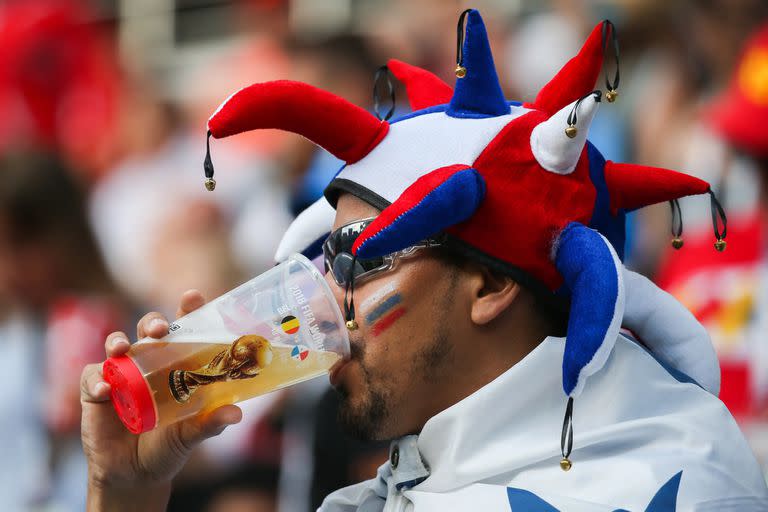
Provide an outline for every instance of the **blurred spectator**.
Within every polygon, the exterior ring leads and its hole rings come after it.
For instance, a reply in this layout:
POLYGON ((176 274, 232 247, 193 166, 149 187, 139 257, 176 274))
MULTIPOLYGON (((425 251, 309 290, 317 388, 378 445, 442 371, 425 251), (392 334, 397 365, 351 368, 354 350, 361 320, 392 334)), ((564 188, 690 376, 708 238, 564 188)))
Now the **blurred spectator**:
POLYGON ((213 160, 219 171, 217 189, 211 194, 203 185, 202 165, 205 148, 205 130, 190 130, 172 115, 173 111, 145 89, 143 93, 135 95, 138 109, 152 114, 134 117, 133 124, 138 133, 151 133, 156 136, 148 143, 133 146, 137 149, 95 185, 90 198, 90 215, 102 250, 112 273, 124 289, 147 308, 173 314, 179 296, 185 289, 198 288, 209 298, 216 297, 242 280, 245 275, 255 275, 270 266, 280 235, 289 221, 281 186, 273 181, 269 162, 222 141, 212 141, 213 160), (238 242, 238 224, 245 214, 251 219, 247 243, 238 242))
POLYGON ((658 277, 659 282, 679 298, 707 328, 718 351, 722 372, 721 398, 743 425, 761 462, 768 468, 768 313, 768 127, 763 121, 768 114, 768 25, 764 25, 748 42, 726 90, 703 111, 704 119, 728 148, 721 147, 719 174, 710 178, 734 206, 728 225, 728 247, 725 253, 715 253, 711 246, 711 228, 695 222, 679 256, 665 259, 658 277))
POLYGON ((115 64, 115 53, 104 27, 96 24, 94 12, 88 8, 88 3, 71 0, 8 0, 0 8, 0 63, 0 108, 4 121, 0 127, 0 151, 21 147, 30 149, 40 147, 59 152, 77 172, 94 176, 99 174, 114 160, 117 149, 115 122, 117 117, 120 80, 119 68, 115 64))
MULTIPOLYGON (((133 151, 94 186, 90 199, 91 218, 111 271, 121 285, 145 311, 158 310, 172 316, 182 292, 191 288, 199 289, 207 298, 212 299, 272 265, 275 248, 289 220, 284 190, 274 174, 274 165, 255 148, 221 141, 211 141, 213 161, 218 171, 216 190, 211 194, 203 185, 202 163, 205 149, 205 123, 189 128, 189 117, 201 107, 169 105, 146 85, 133 91, 134 111, 140 114, 132 117, 133 151)), ((200 511, 243 507, 250 502, 256 510, 273 510, 279 458, 263 463, 251 456, 247 447, 264 439, 251 440, 252 433, 268 420, 269 407, 280 394, 252 400, 243 405, 245 421, 200 448, 176 483, 169 510, 200 511)))
POLYGON ((0 363, 4 377, 3 398, 0 402, 0 440, 3 457, 0 461, 0 492, 7 510, 22 510, 43 505, 71 510, 83 509, 85 496, 85 462, 79 443, 79 375, 84 365, 103 359, 103 341, 108 333, 124 326, 125 306, 116 294, 88 226, 82 191, 68 169, 53 157, 28 153, 4 156, 0 161, 0 294, 5 308, 0 328, 0 363))
MULTIPOLYGON (((302 75, 299 79, 336 94, 363 108, 371 108, 373 80, 376 69, 387 61, 379 57, 370 49, 370 43, 362 36, 343 35, 332 37, 322 42, 313 44, 297 43, 293 48, 295 65, 302 75)), ((303 140, 296 139, 294 147, 302 157, 294 157, 289 163, 289 171, 295 177, 292 181, 291 212, 296 215, 320 198, 325 188, 344 163, 329 153, 303 140)))
MULTIPOLYGON (((532 14, 517 21, 506 42, 504 67, 507 71, 506 75, 514 99, 525 102, 534 101, 537 93, 560 69, 573 55, 599 20, 595 13, 574 7, 574 2, 553 2, 550 10, 532 14)), ((624 101, 612 103, 604 102, 590 127, 589 140, 599 148, 606 159, 617 161, 629 161, 628 149, 629 145, 627 123, 622 110, 624 101)), ((606 55, 604 66, 611 70, 616 67, 611 52, 606 55)), ((603 86, 601 77, 597 84, 598 88, 603 86)), ((618 32, 621 39, 621 27, 618 32)))
MULTIPOLYGON (((307 81, 370 109, 374 70, 391 56, 429 69, 453 85, 455 22, 466 2, 454 0, 330 2, 317 0, 312 12, 344 14, 343 21, 314 20, 322 30, 310 30, 314 17, 293 12, 312 1, 254 0, 228 2, 144 2, 144 12, 127 20, 121 7, 132 0, 98 2, 114 19, 97 14, 87 2, 75 0, 8 0, 0 6, 0 108, 0 155, 19 149, 54 151, 57 158, 24 155, 0 159, 0 369, 5 376, 0 398, 0 491, 5 509, 82 510, 85 470, 72 437, 77 428, 76 376, 84 363, 101 359, 104 333, 125 326, 126 308, 115 291, 110 274, 141 311, 158 310, 173 314, 181 290, 198 287, 210 298, 271 266, 274 250, 292 215, 316 199, 341 163, 304 140, 273 130, 210 143, 219 185, 213 194, 203 188, 205 120, 230 91, 254 82, 286 78, 307 81), (135 46, 155 55, 133 54, 134 45, 114 50, 111 31, 129 23, 168 29, 168 47, 135 46), (84 199, 98 240, 96 247, 83 216, 84 199), (92 189, 80 187, 62 160, 92 189), (130 76, 120 69, 129 64, 143 70, 130 76)), ((768 174, 762 95, 767 80, 760 51, 744 58, 716 112, 709 112, 710 96, 724 85, 743 39, 768 14, 768 4, 761 0, 553 2, 482 1, 501 77, 511 99, 530 100, 545 78, 566 61, 595 21, 609 13, 619 29, 622 78, 619 102, 602 108, 589 135, 610 159, 635 161, 693 172, 717 185, 729 215, 728 249, 722 254, 713 252, 707 199, 684 199, 685 248, 668 258, 668 207, 642 213, 629 227, 637 233, 628 253, 634 266, 658 279, 688 305, 708 327, 723 359, 723 399, 751 430, 755 448, 768 447, 768 432, 745 422, 766 411, 768 346, 758 334, 768 332, 768 220, 768 174), (747 94, 735 93, 746 82, 747 94)), ((304 510, 335 488, 371 476, 385 452, 341 438, 334 420, 334 401, 325 382, 318 380, 303 387, 246 402, 245 422, 204 445, 179 483, 170 507, 189 511, 304 510)))
MULTIPOLYGON (((622 63, 622 105, 631 124, 634 146, 634 161, 669 168, 696 175, 716 184, 719 180, 721 156, 720 148, 700 122, 702 109, 714 93, 725 84, 740 47, 747 36, 768 13, 768 4, 759 0, 710 0, 703 2, 687 0, 671 3, 660 0, 628 4, 624 22, 620 28, 622 63)), ((636 237, 630 265, 648 275, 653 275, 657 270, 660 255, 669 247, 669 207, 664 204, 637 211, 636 237)), ((681 200, 686 228, 710 221, 708 199, 703 196, 681 200)), ((729 213, 741 208, 746 198, 726 196, 724 206, 729 213)))

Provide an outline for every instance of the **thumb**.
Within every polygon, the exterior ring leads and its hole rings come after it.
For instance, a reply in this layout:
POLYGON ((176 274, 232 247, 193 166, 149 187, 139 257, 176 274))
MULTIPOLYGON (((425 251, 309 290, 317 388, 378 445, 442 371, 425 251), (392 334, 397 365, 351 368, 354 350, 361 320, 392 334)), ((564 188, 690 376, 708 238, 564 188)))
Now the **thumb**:
POLYGON ((190 419, 180 424, 179 433, 180 440, 183 446, 190 450, 196 445, 208 438, 221 434, 227 426, 239 423, 242 419, 242 410, 238 407, 234 405, 225 405, 207 413, 190 419))

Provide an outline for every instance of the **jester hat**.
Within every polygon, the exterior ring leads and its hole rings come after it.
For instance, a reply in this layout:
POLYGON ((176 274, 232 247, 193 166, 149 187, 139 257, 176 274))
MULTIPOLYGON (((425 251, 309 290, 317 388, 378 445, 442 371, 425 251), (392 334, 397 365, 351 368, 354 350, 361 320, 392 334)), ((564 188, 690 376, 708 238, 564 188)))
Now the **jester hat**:
MULTIPOLYGON (((333 223, 333 208, 341 192, 353 194, 381 210, 381 214, 361 233, 352 249, 356 258, 370 258, 392 253, 440 233, 474 259, 513 276, 537 293, 569 302, 569 315, 561 382, 570 407, 589 377, 605 364, 621 327, 625 306, 623 255, 626 211, 669 200, 674 205, 683 196, 710 192, 717 249, 724 249, 725 217, 708 183, 697 178, 667 169, 607 161, 587 139, 587 131, 604 95, 594 88, 603 66, 603 57, 613 42, 618 66, 618 52, 613 25, 607 21, 595 26, 582 48, 528 104, 506 100, 499 83, 484 24, 477 10, 466 10, 460 18, 455 88, 451 87, 429 71, 392 59, 387 67, 405 86, 413 112, 388 122, 334 95, 301 82, 281 81, 254 84, 231 95, 208 120, 209 137, 218 139, 253 129, 276 128, 301 134, 345 162, 320 199, 294 221, 278 251, 278 261, 292 252, 318 247, 333 223)), ((618 68, 605 96, 611 103, 617 96, 618 68)), ((215 185, 209 151, 205 165, 209 189, 215 185)), ((681 223, 674 230, 676 246, 681 245, 681 223)))

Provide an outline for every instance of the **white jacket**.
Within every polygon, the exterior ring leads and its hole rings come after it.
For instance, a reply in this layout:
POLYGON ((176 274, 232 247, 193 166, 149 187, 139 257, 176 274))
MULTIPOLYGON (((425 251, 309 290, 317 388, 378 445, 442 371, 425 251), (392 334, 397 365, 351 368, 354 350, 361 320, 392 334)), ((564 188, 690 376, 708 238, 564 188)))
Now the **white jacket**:
POLYGON ((592 376, 582 395, 574 401, 572 469, 566 472, 560 468, 560 438, 566 401, 561 384, 561 366, 565 339, 549 337, 519 363, 476 392, 428 420, 419 436, 407 436, 392 442, 390 461, 379 468, 377 478, 331 493, 320 508, 320 512, 459 511, 617 511, 768 511, 768 490, 761 471, 734 420, 720 401, 681 372, 668 368, 636 342, 621 334, 604 368, 592 376))

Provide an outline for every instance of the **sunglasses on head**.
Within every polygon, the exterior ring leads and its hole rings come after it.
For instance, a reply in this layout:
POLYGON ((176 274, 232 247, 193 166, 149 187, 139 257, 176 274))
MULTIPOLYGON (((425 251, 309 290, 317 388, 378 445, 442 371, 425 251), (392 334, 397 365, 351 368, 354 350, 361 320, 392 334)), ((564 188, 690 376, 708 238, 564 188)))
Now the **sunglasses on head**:
POLYGON ((359 236, 375 218, 367 218, 344 225, 331 233, 323 244, 323 252, 326 271, 331 273, 337 285, 345 288, 348 284, 350 279, 353 275, 355 283, 364 281, 381 272, 392 270, 399 259, 406 258, 413 255, 420 249, 441 246, 440 241, 429 239, 396 252, 379 257, 366 259, 354 258, 352 254, 352 247, 359 236))

